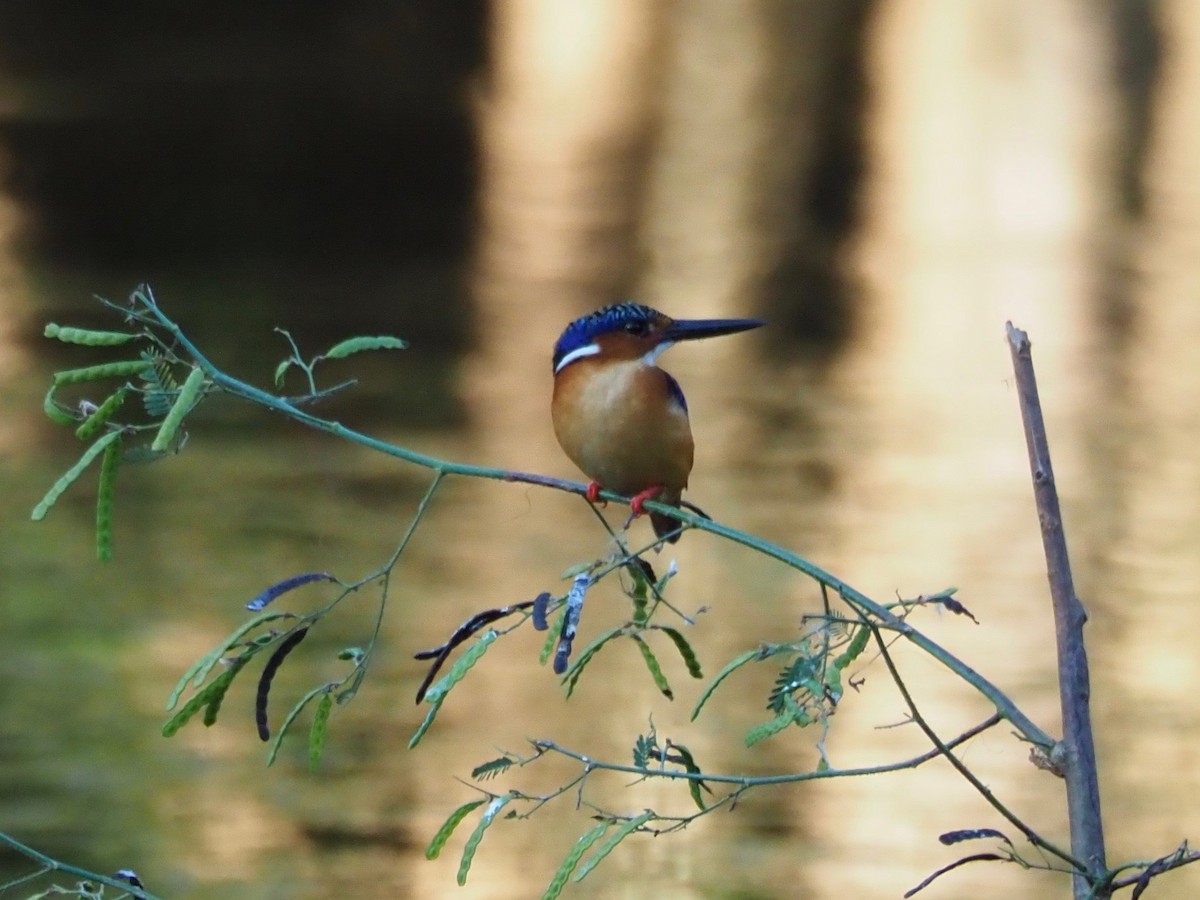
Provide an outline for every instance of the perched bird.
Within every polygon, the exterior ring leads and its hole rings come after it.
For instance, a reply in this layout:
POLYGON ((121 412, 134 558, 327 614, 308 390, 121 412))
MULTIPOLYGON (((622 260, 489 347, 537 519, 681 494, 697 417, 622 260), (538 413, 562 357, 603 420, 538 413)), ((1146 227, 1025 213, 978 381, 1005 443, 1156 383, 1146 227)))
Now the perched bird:
MULTIPOLYGON (((554 380, 552 416, 556 436, 565 453, 590 479, 587 498, 595 503, 601 488, 631 497, 633 515, 640 515, 646 499, 678 506, 693 464, 694 447, 685 397, 676 379, 655 365, 660 355, 676 342, 731 334, 759 327, 765 323, 752 319, 675 320, 645 305, 626 303, 604 307, 569 324, 556 343, 553 358, 554 380)), ((656 536, 678 541, 678 521, 650 512, 656 536)))

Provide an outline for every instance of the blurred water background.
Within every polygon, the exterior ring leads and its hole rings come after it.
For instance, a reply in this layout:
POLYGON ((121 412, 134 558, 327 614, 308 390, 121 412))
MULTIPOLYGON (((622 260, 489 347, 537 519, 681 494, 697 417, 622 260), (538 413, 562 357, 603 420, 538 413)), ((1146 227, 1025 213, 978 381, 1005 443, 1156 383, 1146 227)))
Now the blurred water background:
MULTIPOLYGON (((687 716, 700 688, 670 669, 680 699, 662 699, 627 646, 602 653, 570 702, 535 656, 541 637, 521 632, 493 649, 415 752, 404 745, 425 712, 411 702, 424 665, 410 659, 476 611, 557 588, 564 568, 606 552, 606 537, 579 498, 517 485, 458 480, 439 499, 399 568, 379 662, 354 703, 335 716, 321 773, 309 775, 300 739, 268 771, 251 723, 251 684, 235 687, 218 725, 160 737, 164 699, 183 669, 243 620, 242 604, 268 584, 299 571, 331 569, 353 579, 379 566, 399 541, 427 474, 231 401, 205 405, 182 456, 121 474, 113 564, 93 561, 94 488, 84 479, 36 526, 28 511, 80 451, 39 409, 50 373, 96 357, 40 338, 45 321, 111 328, 91 294, 120 299, 141 280, 219 365, 264 386, 286 349, 271 327, 286 326, 313 353, 353 333, 399 333, 413 349, 337 364, 361 385, 321 409, 356 427, 436 456, 576 478, 549 430, 550 346, 567 320, 607 302, 634 297, 676 316, 763 315, 771 326, 753 335, 674 349, 663 361, 688 390, 698 449, 690 496, 719 519, 795 550, 880 600, 955 587, 981 623, 925 612, 916 623, 1000 685, 1049 732, 1059 731, 1050 606, 1003 326, 1010 319, 1031 333, 1087 631, 1110 861, 1153 857, 1200 833, 1197 799, 1200 457, 1200 6, 1188 0, 497 0, 493 3, 410 0, 339 5, 4 4, 0 29, 0 829, 56 857, 105 872, 131 865, 164 898, 537 897, 588 819, 565 802, 489 832, 464 889, 453 884, 460 839, 434 864, 422 852, 446 813, 475 794, 455 778, 533 736, 622 763, 649 719, 714 771, 761 774, 812 769, 817 736, 796 731, 742 748, 773 673, 745 673, 692 725, 687 716)), ((763 791, 673 837, 630 839, 569 896, 581 897, 894 898, 961 853, 935 841, 944 830, 1005 825, 944 763, 908 773, 763 791)), ((677 545, 676 603, 710 609, 689 633, 710 675, 739 651, 792 637, 821 600, 811 583, 719 540, 691 533, 677 545)), ((878 661, 837 714, 827 749, 839 766, 887 762, 925 749, 906 714, 878 661)), ((1067 843, 1062 783, 1030 766, 1025 746, 997 728, 962 754, 984 781, 1048 837, 1067 843)), ((353 599, 288 662, 274 692, 292 697, 340 672, 332 652, 370 634, 374 600, 353 599)), ((1066 895, 1065 878, 977 863, 928 888, 927 898, 1066 895)), ((899 651, 908 678, 946 735, 988 715, 976 696, 917 653, 899 651)), ((612 779, 597 788, 610 804, 687 811, 685 791, 612 779)), ((1157 898, 1200 895, 1200 870, 1191 867, 1155 883, 1157 898)), ((590 600, 583 631, 599 631, 623 612, 615 591, 590 600)), ((548 790, 565 768, 516 783, 548 790)), ((0 875, 28 870, 2 854, 0 875)))

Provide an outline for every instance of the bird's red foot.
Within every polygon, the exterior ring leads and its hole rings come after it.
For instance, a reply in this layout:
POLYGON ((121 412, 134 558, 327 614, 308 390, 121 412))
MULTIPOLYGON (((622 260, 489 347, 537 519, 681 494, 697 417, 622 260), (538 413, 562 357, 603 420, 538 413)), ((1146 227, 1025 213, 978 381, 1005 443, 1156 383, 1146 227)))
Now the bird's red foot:
POLYGON ((645 501, 655 499, 665 489, 660 485, 654 485, 638 493, 631 498, 630 505, 633 516, 636 517, 644 514, 643 505, 645 501))
POLYGON ((601 502, 599 496, 601 485, 597 482, 593 480, 588 483, 585 495, 587 500, 591 503, 595 504, 601 502))

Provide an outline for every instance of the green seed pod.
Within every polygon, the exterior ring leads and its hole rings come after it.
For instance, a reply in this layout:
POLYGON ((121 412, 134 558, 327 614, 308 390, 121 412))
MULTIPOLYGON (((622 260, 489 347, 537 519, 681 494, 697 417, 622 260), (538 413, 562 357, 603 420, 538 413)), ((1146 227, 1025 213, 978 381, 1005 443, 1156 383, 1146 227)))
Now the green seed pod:
POLYGON ((54 399, 54 394, 57 387, 52 385, 45 396, 43 409, 47 417, 57 424, 64 425, 72 425, 78 420, 66 411, 63 406, 54 399))
POLYGON ((100 562, 109 562, 112 558, 112 511, 115 494, 115 480, 121 457, 122 445, 120 439, 109 443, 105 448, 101 465, 97 501, 96 535, 97 541, 97 557, 100 562))
POLYGON ((205 379, 205 372, 198 367, 191 370, 170 410, 164 419, 156 436, 151 445, 152 450, 158 452, 166 451, 176 434, 186 415, 196 403, 205 379))
POLYGON ((125 378, 138 375, 150 367, 151 362, 139 359, 104 364, 59 372, 54 374, 53 379, 54 386, 82 383, 116 377, 125 378))
POLYGON ((116 346, 141 337, 141 335, 134 333, 99 331, 69 327, 62 327, 50 322, 45 328, 44 336, 48 338, 55 338, 65 343, 89 346, 116 346))
POLYGON ((76 430, 76 436, 82 440, 89 440, 97 434, 103 425, 107 423, 121 406, 127 393, 127 388, 122 387, 107 398, 76 430))

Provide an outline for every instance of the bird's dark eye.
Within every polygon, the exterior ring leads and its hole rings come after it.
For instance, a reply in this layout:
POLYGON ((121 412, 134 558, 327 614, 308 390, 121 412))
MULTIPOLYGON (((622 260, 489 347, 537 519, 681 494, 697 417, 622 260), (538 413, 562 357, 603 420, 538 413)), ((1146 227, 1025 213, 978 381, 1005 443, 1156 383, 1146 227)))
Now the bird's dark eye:
POLYGON ((635 336, 644 336, 650 331, 650 324, 644 320, 632 320, 624 323, 622 327, 628 333, 635 336))

